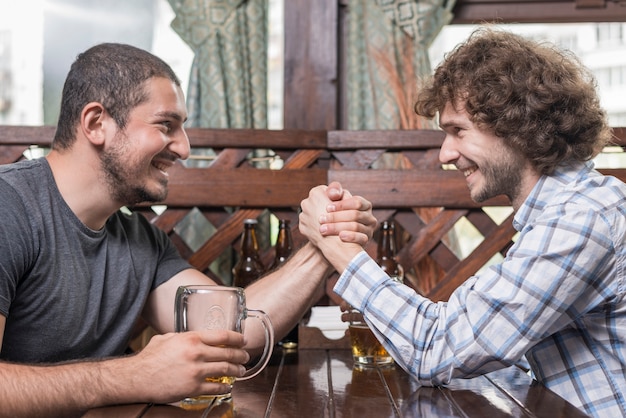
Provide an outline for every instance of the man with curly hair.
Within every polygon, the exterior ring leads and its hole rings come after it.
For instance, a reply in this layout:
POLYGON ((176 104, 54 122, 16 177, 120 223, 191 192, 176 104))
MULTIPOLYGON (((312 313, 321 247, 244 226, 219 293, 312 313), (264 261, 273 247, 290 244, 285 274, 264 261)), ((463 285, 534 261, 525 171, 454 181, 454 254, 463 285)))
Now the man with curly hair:
POLYGON ((442 385, 454 378, 472 377, 512 365, 526 357, 535 379, 588 414, 598 417, 626 417, 626 186, 620 180, 598 173, 590 160, 609 142, 612 134, 598 100, 593 77, 574 57, 551 46, 495 29, 481 28, 449 54, 421 90, 415 106, 416 113, 432 118, 438 115, 445 137, 440 152, 441 163, 453 164, 464 174, 472 199, 481 202, 498 195, 507 195, 515 212, 514 225, 520 235, 502 262, 469 279, 454 291, 447 302, 434 303, 390 279, 358 245, 341 243, 338 239, 319 235, 325 223, 324 211, 333 204, 324 195, 322 186, 313 190, 301 206, 300 229, 342 274, 334 290, 361 313, 400 366, 425 385, 442 385))

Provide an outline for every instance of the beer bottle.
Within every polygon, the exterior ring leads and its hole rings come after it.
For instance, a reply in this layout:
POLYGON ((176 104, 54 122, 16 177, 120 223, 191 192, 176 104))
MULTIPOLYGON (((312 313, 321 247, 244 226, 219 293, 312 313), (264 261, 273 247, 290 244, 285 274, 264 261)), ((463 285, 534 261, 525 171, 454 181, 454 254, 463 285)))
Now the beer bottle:
MULTIPOLYGON (((292 239, 290 225, 290 221, 286 219, 281 219, 279 222, 279 228, 275 248, 275 257, 270 269, 276 269, 288 259, 292 251, 292 239)), ((296 348, 298 343, 298 325, 296 325, 283 339, 279 341, 279 345, 288 350, 292 350, 296 348)))
POLYGON ((286 219, 281 219, 279 222, 279 228, 276 242, 275 247, 275 257, 273 262, 270 268, 272 270, 278 267, 286 261, 290 255, 292 251, 292 239, 290 225, 290 221, 286 219))
POLYGON ((244 222, 244 230, 241 239, 241 247, 239 255, 239 260, 233 268, 233 285, 239 287, 246 287, 257 279, 265 272, 265 268, 260 258, 258 241, 257 240, 256 229, 258 222, 256 219, 246 219, 244 222))
POLYGON ((395 224, 393 221, 383 221, 381 228, 381 234, 378 242, 377 251, 377 262, 386 273, 393 279, 403 284, 404 274, 402 266, 396 261, 396 247, 395 224))

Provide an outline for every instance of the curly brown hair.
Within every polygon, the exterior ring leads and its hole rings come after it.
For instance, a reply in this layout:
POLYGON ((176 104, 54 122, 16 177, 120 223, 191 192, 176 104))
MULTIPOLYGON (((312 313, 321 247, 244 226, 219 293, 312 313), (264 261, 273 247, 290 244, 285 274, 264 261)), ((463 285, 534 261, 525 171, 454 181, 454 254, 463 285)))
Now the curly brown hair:
POLYGON ((542 174, 550 174, 559 163, 568 160, 586 161, 596 156, 611 139, 612 132, 608 124, 606 114, 600 105, 594 77, 573 54, 559 50, 552 45, 539 43, 505 31, 483 27, 474 31, 467 41, 455 48, 435 71, 434 76, 421 87, 414 108, 417 114, 431 118, 443 109, 446 103, 463 104, 472 122, 506 140, 510 146, 522 152, 542 174))

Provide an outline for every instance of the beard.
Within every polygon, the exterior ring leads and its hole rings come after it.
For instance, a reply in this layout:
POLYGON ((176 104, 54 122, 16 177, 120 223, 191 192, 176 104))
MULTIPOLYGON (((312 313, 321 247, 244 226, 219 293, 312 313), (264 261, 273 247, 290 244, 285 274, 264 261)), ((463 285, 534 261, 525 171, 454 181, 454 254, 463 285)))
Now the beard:
POLYGON ((523 174, 526 164, 526 160, 509 148, 504 146, 493 153, 497 157, 492 159, 490 163, 485 163, 480 165, 480 170, 484 179, 484 187, 472 194, 472 199, 477 202, 483 202, 499 195, 505 195, 513 202, 521 192, 523 174))
POLYGON ((143 167, 150 164, 149 162, 135 161, 128 159, 130 153, 129 140, 127 136, 120 132, 116 136, 114 146, 107 150, 104 150, 101 155, 101 167, 112 198, 117 201, 125 205, 132 205, 144 202, 158 202, 164 200, 167 196, 167 179, 159 179, 161 187, 156 190, 150 190, 143 181, 147 176, 143 167))

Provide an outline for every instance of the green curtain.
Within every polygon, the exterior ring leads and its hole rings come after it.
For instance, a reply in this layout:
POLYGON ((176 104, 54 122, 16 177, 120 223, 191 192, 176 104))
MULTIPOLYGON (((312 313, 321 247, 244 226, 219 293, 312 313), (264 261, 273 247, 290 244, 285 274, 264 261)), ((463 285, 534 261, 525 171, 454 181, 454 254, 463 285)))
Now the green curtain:
MULTIPOLYGON (((267 84, 268 0, 168 0, 176 16, 170 25, 190 47, 194 53, 187 95, 188 120, 186 127, 219 128, 250 128, 267 129, 267 84)), ((216 229, 201 216, 189 216, 185 219, 194 233, 181 234, 186 241, 203 243, 216 229)), ((233 251, 228 250, 209 266, 227 285, 232 282, 231 269, 236 257, 233 251)), ((259 238, 266 246, 268 234, 264 231, 269 223, 268 215, 261 215, 259 238)), ((212 149, 193 149, 193 154, 206 157, 216 155, 212 149)), ((187 166, 207 166, 211 161, 187 161, 187 166)), ((267 150, 254 150, 252 156, 263 156, 267 154, 267 150)))
MULTIPOLYGON (((432 70, 428 54, 428 49, 444 25, 450 22, 455 0, 350 0, 349 5, 347 59, 347 101, 348 129, 359 130, 437 128, 437 122, 418 117, 413 110, 419 78, 430 74, 432 70)), ((437 284, 442 272, 436 262, 427 256, 415 267, 405 272, 405 282, 423 294, 437 284)), ((404 169, 413 165, 400 153, 384 153, 371 166, 375 169, 404 169)), ((440 208, 417 208, 416 213, 424 222, 428 222, 439 213, 440 208)), ((450 233, 448 239, 452 247, 455 242, 455 233, 450 233)))
POLYGON ((189 114, 188 127, 224 128, 255 128, 262 129, 267 127, 267 20, 268 7, 267 0, 168 0, 176 16, 171 26, 191 48, 195 55, 190 76, 187 102, 189 114))
POLYGON ((411 109, 416 93, 417 78, 432 71, 427 50, 444 25, 450 22, 455 0, 350 0, 349 7, 347 62, 348 129, 409 129, 433 127, 432 122, 420 121, 411 109))

